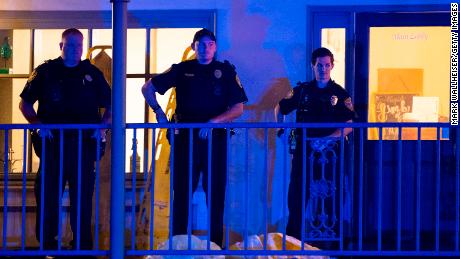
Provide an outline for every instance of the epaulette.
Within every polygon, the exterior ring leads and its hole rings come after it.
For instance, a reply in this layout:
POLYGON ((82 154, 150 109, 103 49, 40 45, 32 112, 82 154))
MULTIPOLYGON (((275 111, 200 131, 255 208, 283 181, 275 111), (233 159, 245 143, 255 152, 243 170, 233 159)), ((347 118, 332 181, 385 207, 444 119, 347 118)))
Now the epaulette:
POLYGON ((46 64, 54 65, 57 64, 59 59, 57 58, 55 59, 49 59, 44 62, 46 64))
POLYGON ((47 59, 49 60, 45 60, 42 64, 37 67, 37 68, 42 66, 45 65, 55 65, 53 63, 53 59, 47 59))
POLYGON ((225 64, 229 66, 234 70, 236 70, 235 66, 228 61, 229 60, 224 60, 224 64, 225 64))
POLYGON ((45 69, 55 69, 58 65, 59 64, 58 59, 47 59, 49 60, 45 60, 43 64, 42 64, 38 67, 36 68, 45 69))
POLYGON ((29 83, 35 79, 39 74, 43 75, 46 79, 49 77, 50 71, 52 71, 54 70, 56 66, 56 63, 55 59, 50 59, 46 60, 41 64, 35 68, 29 76, 27 82, 29 83))
POLYGON ((35 70, 40 71, 49 71, 49 69, 53 69, 54 68, 56 63, 54 59, 49 59, 47 60, 46 60, 41 64, 38 66, 37 66, 35 70))

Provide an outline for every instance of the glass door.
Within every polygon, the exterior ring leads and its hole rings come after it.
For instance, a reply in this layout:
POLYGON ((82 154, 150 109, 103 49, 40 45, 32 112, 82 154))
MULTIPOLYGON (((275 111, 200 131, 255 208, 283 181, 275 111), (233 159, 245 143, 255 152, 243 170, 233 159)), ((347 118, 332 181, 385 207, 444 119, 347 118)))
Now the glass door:
MULTIPOLYGON (((402 14, 374 14, 365 13, 357 15, 357 46, 356 99, 367 103, 367 109, 359 111, 363 119, 369 122, 448 122, 449 111, 450 53, 450 22, 448 13, 402 14)), ((392 128, 384 128, 382 134, 383 140, 395 140, 399 137, 398 129, 392 128)), ((417 128, 403 128, 401 136, 404 140, 417 140, 417 128)), ((436 139, 437 135, 435 128, 423 128, 421 134, 421 139, 426 140, 436 139)), ((378 139, 378 129, 370 129, 368 133, 368 139, 373 140, 378 139)), ((448 138, 448 129, 442 129, 442 138, 448 138)))

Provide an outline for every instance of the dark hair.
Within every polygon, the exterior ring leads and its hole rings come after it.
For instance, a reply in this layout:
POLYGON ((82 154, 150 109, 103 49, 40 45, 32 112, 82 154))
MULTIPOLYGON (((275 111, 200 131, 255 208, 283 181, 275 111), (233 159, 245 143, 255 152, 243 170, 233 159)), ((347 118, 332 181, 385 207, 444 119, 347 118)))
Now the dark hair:
POLYGON ((329 56, 331 60, 331 64, 334 64, 334 57, 332 53, 329 49, 322 47, 319 48, 313 51, 311 58, 311 64, 314 66, 316 64, 317 58, 322 57, 324 57, 329 56))
POLYGON ((62 34, 61 39, 67 38, 68 36, 73 35, 81 35, 79 36, 83 37, 83 35, 80 30, 79 30, 75 28, 68 28, 70 29, 66 29, 62 34))
POLYGON ((210 38, 211 40, 216 41, 216 38, 213 32, 207 29, 203 28, 195 33, 192 43, 194 43, 202 38, 206 36, 210 38))

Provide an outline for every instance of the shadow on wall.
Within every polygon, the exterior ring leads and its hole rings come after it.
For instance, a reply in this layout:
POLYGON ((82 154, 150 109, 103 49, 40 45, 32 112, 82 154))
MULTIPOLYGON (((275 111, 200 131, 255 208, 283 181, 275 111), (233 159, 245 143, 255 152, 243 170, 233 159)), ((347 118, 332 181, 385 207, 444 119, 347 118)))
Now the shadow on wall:
MULTIPOLYGON (((232 158, 230 167, 227 197, 226 216, 230 226, 230 243, 241 241, 245 230, 245 220, 246 208, 248 208, 248 234, 263 234, 266 226, 270 232, 278 229, 277 223, 282 215, 282 208, 277 204, 282 204, 281 195, 272 195, 272 183, 275 184, 276 175, 283 172, 275 172, 276 148, 276 136, 274 130, 268 130, 268 146, 267 161, 265 155, 265 131, 261 129, 253 129, 248 132, 248 152, 241 152, 238 148, 246 146, 245 131, 241 129, 232 139, 232 158), (264 209, 267 208, 268 221, 264 222, 264 209), (249 193, 246 194, 246 177, 248 177, 249 193), (246 173, 246 161, 248 166, 246 173), (266 187, 268 181, 268 191, 266 187)), ((232 4, 230 22, 230 50, 221 55, 236 65, 238 73, 248 96, 249 101, 245 106, 244 121, 253 122, 274 122, 274 109, 277 103, 292 89, 286 75, 285 66, 282 56, 276 49, 269 49, 264 45, 270 23, 269 19, 259 14, 249 14, 247 0, 234 0, 232 4)))

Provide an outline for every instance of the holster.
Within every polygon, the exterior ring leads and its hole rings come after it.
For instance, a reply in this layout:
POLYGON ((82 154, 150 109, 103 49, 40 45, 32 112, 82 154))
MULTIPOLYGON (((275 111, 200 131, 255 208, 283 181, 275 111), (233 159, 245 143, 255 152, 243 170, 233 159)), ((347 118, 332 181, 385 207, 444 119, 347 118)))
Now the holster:
POLYGON ((38 130, 36 129, 32 129, 30 132, 31 136, 31 140, 34 151, 36 155, 40 158, 41 158, 42 150, 42 137, 38 134, 38 130))

